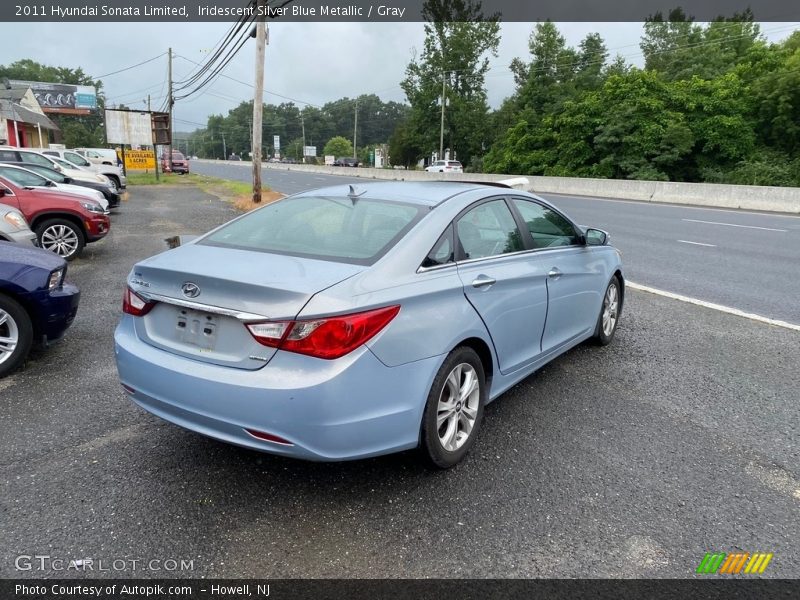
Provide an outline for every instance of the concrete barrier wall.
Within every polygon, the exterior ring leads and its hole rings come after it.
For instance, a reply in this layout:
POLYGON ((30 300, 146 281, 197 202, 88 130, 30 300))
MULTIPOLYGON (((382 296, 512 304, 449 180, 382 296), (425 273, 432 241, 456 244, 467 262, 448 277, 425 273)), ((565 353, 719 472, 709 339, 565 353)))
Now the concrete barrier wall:
MULTIPOLYGON (((800 214, 800 188, 644 181, 528 176, 530 184, 527 189, 532 192, 622 199, 714 207, 800 214)), ((410 171, 385 169, 334 167, 265 163, 263 167, 271 169, 335 175, 344 175, 369 179, 406 180, 413 181, 430 180, 495 181, 516 177, 511 175, 465 173, 461 174, 427 173, 423 171, 410 171)))

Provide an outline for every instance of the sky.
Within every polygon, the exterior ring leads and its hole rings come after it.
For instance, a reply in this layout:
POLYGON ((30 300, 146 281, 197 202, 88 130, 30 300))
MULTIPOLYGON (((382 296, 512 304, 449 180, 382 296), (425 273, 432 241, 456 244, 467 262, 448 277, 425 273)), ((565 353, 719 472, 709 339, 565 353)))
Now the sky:
MULTIPOLYGON (((285 23, 271 22, 265 67, 265 90, 282 95, 264 94, 265 102, 277 104, 291 98, 300 107, 307 103, 318 106, 339 98, 375 93, 385 101, 406 101, 399 84, 412 57, 422 51, 424 38, 423 23, 285 23)), ((170 46, 174 51, 173 80, 184 80, 197 63, 203 63, 216 43, 227 33, 230 23, 147 23, 21 23, 5 29, 1 65, 27 58, 52 66, 79 67, 95 78, 165 53, 170 46)), ((167 55, 124 73, 102 77, 108 106, 122 103, 131 108, 146 108, 146 97, 150 93, 153 110, 159 109, 166 98, 167 55)), ((174 114, 176 131, 191 131, 205 124, 209 114, 225 114, 242 101, 252 99, 252 87, 222 77, 203 92, 176 103, 174 114)), ((502 23, 498 57, 489 56, 492 67, 486 78, 489 103, 495 108, 514 91, 514 79, 508 67, 514 57, 529 60, 528 39, 534 25, 530 23, 502 23)), ((620 53, 630 63, 641 66, 643 62, 638 44, 643 30, 640 23, 558 23, 558 27, 570 46, 577 46, 584 36, 595 31, 603 36, 611 58, 620 53)), ((248 84, 253 81, 255 40, 249 40, 223 73, 248 84)), ((799 23, 764 23, 761 30, 771 42, 781 40, 800 27, 799 23)))

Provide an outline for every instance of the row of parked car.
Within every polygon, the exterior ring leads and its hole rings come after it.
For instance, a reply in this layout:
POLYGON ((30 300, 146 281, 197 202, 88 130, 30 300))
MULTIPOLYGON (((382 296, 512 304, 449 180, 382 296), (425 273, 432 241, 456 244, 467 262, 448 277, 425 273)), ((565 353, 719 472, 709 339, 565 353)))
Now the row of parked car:
POLYGON ((21 366, 34 345, 46 346, 60 338, 71 324, 77 311, 80 295, 78 288, 66 282, 67 262, 77 257, 86 245, 104 238, 111 229, 110 210, 120 205, 120 195, 126 184, 125 176, 104 152, 83 148, 83 155, 74 150, 56 149, 28 149, 0 146, 0 378, 21 366))

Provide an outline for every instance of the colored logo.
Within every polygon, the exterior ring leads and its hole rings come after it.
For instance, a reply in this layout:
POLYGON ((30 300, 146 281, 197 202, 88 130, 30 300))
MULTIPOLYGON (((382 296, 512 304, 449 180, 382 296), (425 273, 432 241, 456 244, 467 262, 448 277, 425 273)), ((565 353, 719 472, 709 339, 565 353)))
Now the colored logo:
POLYGON ((762 574, 773 557, 773 553, 752 553, 744 552, 727 554, 719 552, 717 553, 706 553, 703 559, 697 568, 695 573, 702 574, 762 574))

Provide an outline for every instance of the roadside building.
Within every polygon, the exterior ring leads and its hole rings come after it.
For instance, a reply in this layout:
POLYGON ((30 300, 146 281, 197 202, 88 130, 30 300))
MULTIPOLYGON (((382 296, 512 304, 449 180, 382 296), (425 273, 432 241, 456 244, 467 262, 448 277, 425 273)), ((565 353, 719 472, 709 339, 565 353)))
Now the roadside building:
POLYGON ((58 127, 45 115, 34 94, 30 87, 24 86, 12 85, 4 81, 0 86, 0 144, 16 147, 49 147, 49 136, 48 131, 58 131, 58 127))

